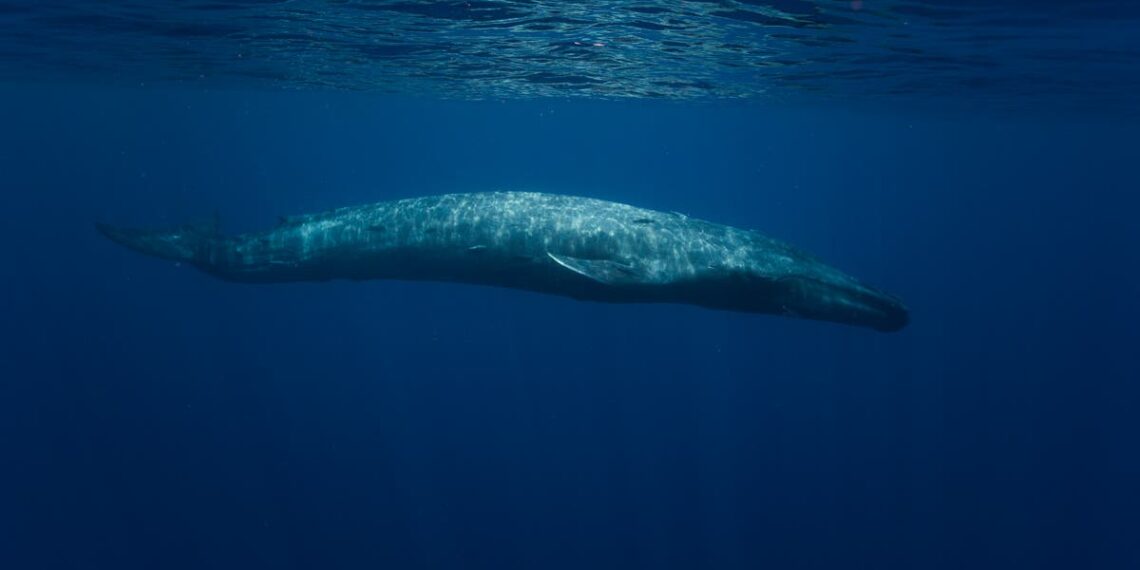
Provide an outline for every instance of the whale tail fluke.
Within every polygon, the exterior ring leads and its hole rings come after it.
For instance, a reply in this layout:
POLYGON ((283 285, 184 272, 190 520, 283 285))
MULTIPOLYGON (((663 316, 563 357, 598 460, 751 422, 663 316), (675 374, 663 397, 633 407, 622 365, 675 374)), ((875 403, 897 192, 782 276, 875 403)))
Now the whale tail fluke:
POLYGON ((213 259, 218 244, 222 239, 217 222, 213 222, 206 224, 192 224, 164 230, 155 230, 126 228, 96 222, 96 229, 107 238, 128 248, 144 254, 175 261, 183 261, 201 265, 209 264, 213 259))

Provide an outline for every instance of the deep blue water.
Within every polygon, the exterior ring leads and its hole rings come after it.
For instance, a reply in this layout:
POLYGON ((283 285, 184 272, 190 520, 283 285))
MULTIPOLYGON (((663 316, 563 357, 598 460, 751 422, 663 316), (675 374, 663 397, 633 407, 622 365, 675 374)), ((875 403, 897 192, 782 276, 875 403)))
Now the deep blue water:
POLYGON ((1140 351, 1140 172, 1136 8, 1121 2, 1063 3, 865 2, 843 2, 580 3, 573 19, 554 3, 189 2, 179 10, 136 3, 0 3, 0 180, 5 214, 0 229, 0 568, 1140 568, 1140 351), (94 221, 160 226, 219 215, 228 233, 264 228, 283 215, 417 195, 498 189, 535 190, 593 196, 764 230, 904 298, 912 325, 893 335, 830 324, 663 305, 604 305, 486 287, 398 282, 237 285, 124 250, 95 233, 94 221), (698 41, 707 33, 736 40, 679 54, 643 47, 596 60, 557 43, 569 37, 641 42, 698 41), (939 64, 930 59, 970 56, 946 47, 958 37, 983 37, 1009 49, 978 49, 992 64, 939 64), (387 37, 374 65, 341 57, 360 34, 387 37), (787 64, 740 77, 716 67, 748 65, 759 45, 787 64), (889 24, 905 16, 942 35, 902 37, 889 24), (256 47, 241 65, 211 58, 239 44, 256 47), (507 26, 522 42, 489 56, 507 26), (688 83, 652 87, 657 74, 688 83), (863 57, 887 57, 868 75, 863 57), (614 6, 642 15, 632 24, 614 6))

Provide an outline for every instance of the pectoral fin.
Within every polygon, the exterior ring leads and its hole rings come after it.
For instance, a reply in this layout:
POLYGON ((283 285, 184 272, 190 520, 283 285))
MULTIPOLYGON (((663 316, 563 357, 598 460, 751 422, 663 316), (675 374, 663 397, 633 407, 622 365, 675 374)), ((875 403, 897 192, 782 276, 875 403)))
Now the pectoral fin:
POLYGON ((614 285, 641 283, 645 281, 645 273, 635 265, 611 260, 597 259, 583 259, 557 255, 548 252, 547 255, 560 266, 580 275, 603 284, 614 285))

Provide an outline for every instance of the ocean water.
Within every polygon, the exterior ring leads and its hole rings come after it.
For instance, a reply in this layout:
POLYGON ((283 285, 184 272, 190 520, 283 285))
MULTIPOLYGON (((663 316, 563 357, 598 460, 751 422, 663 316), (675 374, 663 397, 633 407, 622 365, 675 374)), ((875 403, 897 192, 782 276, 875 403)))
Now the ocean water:
POLYGON ((0 239, 0 568, 712 568, 1140 568, 1140 326, 1140 144, 1140 10, 1133 2, 827 1, 216 1, 0 2, 0 239), (95 221, 160 227, 219 217, 226 232, 253 231, 290 215, 410 196, 505 189, 593 196, 755 229, 788 241, 904 299, 911 311, 911 326, 892 334, 832 324, 667 305, 608 305, 480 286, 388 281, 248 285, 220 282, 188 266, 131 253, 98 235, 95 221))

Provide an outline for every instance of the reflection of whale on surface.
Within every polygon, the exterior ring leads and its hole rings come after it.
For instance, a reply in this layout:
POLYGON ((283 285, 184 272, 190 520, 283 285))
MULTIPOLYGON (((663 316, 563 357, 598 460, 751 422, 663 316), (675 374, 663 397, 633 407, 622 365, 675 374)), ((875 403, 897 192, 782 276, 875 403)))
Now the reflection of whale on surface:
POLYGON ((126 229, 100 224, 98 230, 114 241, 146 254, 187 262, 221 279, 243 282, 278 282, 337 279, 396 279, 449 281, 510 287, 597 301, 682 303, 727 310, 777 314, 838 322, 894 332, 908 322, 907 310, 896 298, 874 289, 788 245, 755 232, 597 199, 537 193, 499 192, 433 196, 339 209, 323 213, 286 218, 272 230, 229 237, 221 236, 212 228, 190 226, 158 231, 126 229))

